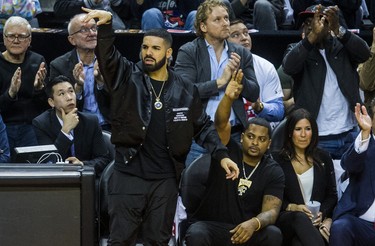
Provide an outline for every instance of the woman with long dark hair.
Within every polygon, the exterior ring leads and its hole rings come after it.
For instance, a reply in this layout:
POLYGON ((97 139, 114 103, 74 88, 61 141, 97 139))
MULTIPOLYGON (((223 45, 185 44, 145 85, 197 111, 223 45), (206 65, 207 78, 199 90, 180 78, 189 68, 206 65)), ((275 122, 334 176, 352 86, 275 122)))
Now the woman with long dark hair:
POLYGON ((273 153, 274 159, 279 163, 283 170, 285 175, 285 188, 282 208, 276 225, 280 228, 283 233, 284 238, 283 243, 288 246, 292 245, 315 246, 324 245, 323 237, 320 235, 319 228, 329 236, 330 218, 337 201, 337 195, 334 170, 332 160, 328 153, 318 148, 318 127, 316 122, 308 111, 304 109, 297 109, 290 114, 285 125, 285 138, 283 146, 279 153, 273 153), (310 201, 317 201, 321 204, 318 216, 314 217, 312 213, 306 205, 310 201))

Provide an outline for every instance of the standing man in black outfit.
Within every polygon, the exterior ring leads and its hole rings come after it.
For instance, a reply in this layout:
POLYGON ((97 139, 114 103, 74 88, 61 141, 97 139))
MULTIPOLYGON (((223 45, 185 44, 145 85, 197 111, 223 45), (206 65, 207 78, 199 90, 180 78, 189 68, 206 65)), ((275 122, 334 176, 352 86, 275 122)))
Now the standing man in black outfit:
POLYGON ((111 177, 109 184, 110 245, 132 245, 137 237, 138 232, 142 232, 144 245, 167 245, 170 238, 177 199, 178 189, 178 182, 193 136, 195 141, 209 150, 225 170, 227 179, 235 179, 239 172, 236 164, 228 158, 227 149, 222 145, 211 121, 204 111, 196 88, 192 82, 184 82, 181 77, 168 68, 167 63, 172 54, 172 37, 166 30, 160 29, 151 30, 145 33, 141 47, 141 62, 134 64, 120 54, 113 45, 114 35, 111 26, 112 17, 110 13, 105 11, 84 9, 88 12, 86 20, 98 19, 98 42, 96 50, 99 66, 105 81, 106 89, 111 92, 112 134, 112 141, 116 146, 115 170, 111 177))

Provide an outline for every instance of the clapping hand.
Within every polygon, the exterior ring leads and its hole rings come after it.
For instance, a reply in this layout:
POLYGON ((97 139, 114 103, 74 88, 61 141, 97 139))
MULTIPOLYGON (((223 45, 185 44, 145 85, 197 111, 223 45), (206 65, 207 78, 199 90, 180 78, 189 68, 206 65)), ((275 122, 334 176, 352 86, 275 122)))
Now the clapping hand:
POLYGON ((14 99, 16 96, 20 88, 21 84, 21 69, 22 68, 18 67, 15 72, 13 76, 12 77, 11 84, 8 92, 10 97, 14 99))
POLYGON ((47 71, 45 67, 45 63, 43 61, 40 65, 35 77, 34 82, 34 86, 35 90, 40 90, 44 88, 44 83, 47 73, 47 71))
POLYGON ((339 26, 340 28, 339 19, 339 8, 336 6, 327 6, 323 13, 324 15, 324 17, 328 23, 329 30, 333 31, 335 34, 336 36, 339 32, 339 26))
POLYGON ((224 86, 229 82, 232 77, 233 73, 234 73, 238 70, 240 66, 240 62, 241 58, 237 53, 233 52, 232 52, 230 56, 227 64, 225 67, 221 77, 217 79, 217 84, 219 89, 220 88, 224 86))
POLYGON ((73 72, 73 76, 77 85, 81 87, 85 86, 84 85, 85 75, 83 65, 81 61, 74 66, 73 72))
POLYGON ((95 82, 100 86, 102 86, 104 84, 104 80, 99 68, 99 66, 97 60, 96 60, 94 64, 94 72, 95 82))
POLYGON ((319 4, 316 9, 311 24, 311 31, 308 35, 307 37, 310 43, 314 44, 314 43, 322 41, 320 40, 327 35, 328 35, 328 25, 327 16, 323 15, 322 17, 321 14, 321 10, 322 6, 319 4), (327 30, 327 33, 324 31, 327 30))

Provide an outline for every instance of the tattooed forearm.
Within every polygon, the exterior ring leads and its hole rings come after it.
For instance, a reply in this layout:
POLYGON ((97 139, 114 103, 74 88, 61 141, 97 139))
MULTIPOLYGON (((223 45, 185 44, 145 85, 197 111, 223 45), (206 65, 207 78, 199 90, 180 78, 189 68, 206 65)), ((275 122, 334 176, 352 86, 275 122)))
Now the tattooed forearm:
POLYGON ((265 195, 263 199, 262 208, 262 212, 256 216, 260 221, 261 222, 261 226, 262 228, 268 225, 274 224, 275 223, 279 213, 281 207, 282 201, 278 198, 274 196, 270 195, 265 195))

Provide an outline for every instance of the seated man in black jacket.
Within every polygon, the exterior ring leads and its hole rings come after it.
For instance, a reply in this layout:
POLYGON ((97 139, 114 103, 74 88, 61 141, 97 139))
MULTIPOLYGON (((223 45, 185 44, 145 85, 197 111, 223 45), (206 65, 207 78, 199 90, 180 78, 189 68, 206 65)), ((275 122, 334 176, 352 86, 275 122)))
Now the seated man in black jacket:
POLYGON ((189 228, 186 235, 187 245, 210 245, 214 246, 235 244, 248 245, 282 245, 282 233, 274 224, 278 216, 282 202, 284 187, 284 175, 281 168, 269 155, 265 154, 271 143, 271 126, 265 119, 257 117, 250 120, 249 124, 241 135, 241 146, 231 138, 231 127, 229 122, 230 110, 233 103, 238 97, 242 89, 240 82, 242 78, 242 73, 239 69, 239 75, 230 81, 216 112, 215 119, 215 125, 222 142, 228 147, 230 158, 235 161, 241 171, 238 180, 224 180, 225 173, 219 169, 215 161, 211 164, 206 193, 199 207, 192 217, 195 222, 189 228))
POLYGON ((73 164, 77 164, 91 166, 95 168, 96 175, 99 176, 106 166, 110 161, 108 150, 105 145, 101 130, 96 116, 79 112, 76 107, 76 98, 72 83, 66 76, 58 76, 47 84, 46 91, 48 95, 48 102, 51 108, 35 118, 32 122, 39 144, 54 144, 58 150, 63 159, 73 164))

